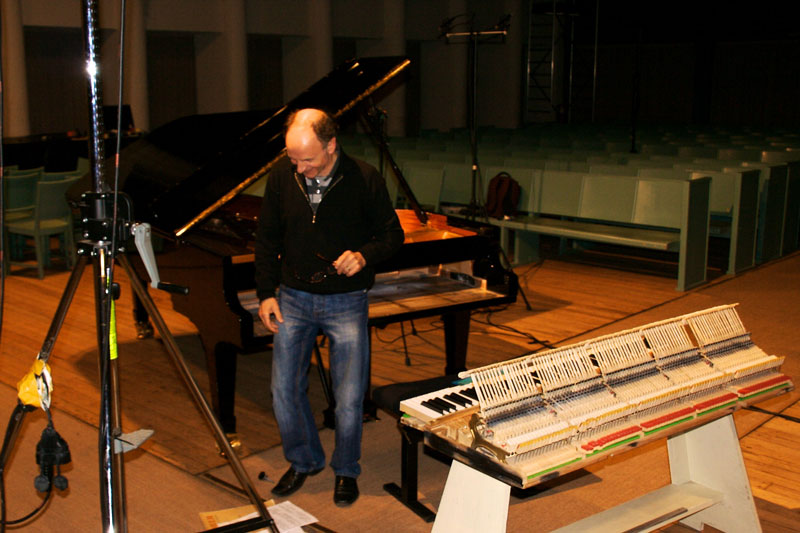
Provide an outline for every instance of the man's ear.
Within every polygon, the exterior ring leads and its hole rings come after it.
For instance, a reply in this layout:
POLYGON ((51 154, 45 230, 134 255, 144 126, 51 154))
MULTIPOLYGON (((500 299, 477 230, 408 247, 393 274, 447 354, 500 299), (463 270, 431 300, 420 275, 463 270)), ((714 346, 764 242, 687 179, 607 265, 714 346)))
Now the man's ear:
POLYGON ((337 144, 337 140, 335 136, 328 141, 328 142, 326 146, 326 151, 329 155, 333 155, 336 151, 337 144))

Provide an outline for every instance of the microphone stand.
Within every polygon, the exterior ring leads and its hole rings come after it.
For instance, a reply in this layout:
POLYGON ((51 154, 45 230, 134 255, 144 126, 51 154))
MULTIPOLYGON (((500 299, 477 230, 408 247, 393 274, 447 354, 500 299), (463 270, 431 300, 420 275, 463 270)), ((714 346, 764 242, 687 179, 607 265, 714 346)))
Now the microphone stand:
POLYGON ((510 15, 506 15, 502 20, 491 29, 479 31, 474 30, 474 14, 470 19, 470 30, 463 32, 453 32, 450 27, 455 17, 445 20, 440 27, 441 33, 447 43, 456 38, 467 38, 469 61, 469 81, 467 85, 468 111, 468 126, 470 134, 471 163, 471 197, 469 205, 461 213, 472 219, 478 216, 486 218, 485 205, 477 200, 479 175, 477 128, 477 66, 479 38, 484 37, 501 37, 504 43, 508 31, 510 15))
MULTIPOLYGON (((132 286, 152 317, 184 381, 213 431, 217 442, 249 497, 261 516, 256 522, 274 532, 277 528, 262 499, 253 486, 189 369, 156 306, 134 272, 124 255, 116 256, 116 251, 124 251, 124 247, 115 248, 115 235, 129 236, 142 226, 131 223, 131 209, 128 204, 126 212, 120 213, 117 208, 118 195, 106 192, 103 181, 104 158, 103 125, 101 120, 102 96, 100 80, 98 74, 97 40, 99 29, 97 11, 97 0, 83 0, 83 12, 86 66, 88 76, 91 143, 89 153, 92 166, 93 192, 82 195, 83 240, 78 245, 79 260, 71 276, 69 287, 74 291, 88 256, 92 256, 95 278, 96 312, 100 366, 101 411, 100 415, 99 446, 102 521, 105 532, 127 531, 125 508, 123 461, 121 455, 125 448, 118 441, 122 434, 121 424, 113 301, 119 294, 119 286, 112 281, 113 263, 117 258, 128 273, 132 286)), ((159 282, 155 278, 152 283, 159 288, 176 292, 187 292, 184 288, 159 282)), ((62 303, 71 301, 71 294, 65 294, 62 303)), ((142 258, 146 262, 152 259, 145 253, 142 258)))
MULTIPOLYGON (((125 268, 136 293, 153 319, 173 361, 199 408, 213 432, 218 445, 260 516, 234 525, 218 528, 214 531, 250 531, 266 528, 275 533, 279 530, 254 487, 190 370, 155 304, 124 255, 116 254, 125 251, 124 244, 130 236, 135 236, 140 252, 153 280, 151 285, 167 291, 186 293, 188 289, 159 281, 157 274, 153 275, 154 263, 149 237, 149 225, 131 223, 132 208, 128 196, 108 191, 103 179, 105 147, 103 126, 101 118, 102 95, 97 56, 98 20, 97 0, 82 0, 85 60, 89 91, 90 135, 89 157, 91 164, 93 190, 81 196, 82 239, 77 246, 78 259, 73 268, 37 360, 45 368, 85 268, 91 257, 94 274, 95 310, 100 372, 100 407, 98 448, 101 515, 104 533, 127 532, 123 453, 139 446, 153 431, 143 430, 130 435, 122 435, 114 306, 114 302, 119 296, 119 285, 113 281, 113 266, 116 259, 125 268), (116 246, 116 235, 124 245, 116 246), (123 199, 120 210, 117 200, 123 199)), ((25 414, 35 408, 20 402, 14 411, 0 453, 0 470, 4 467, 19 433, 25 414)), ((46 405, 41 405, 46 411, 49 404, 49 388, 46 405)))

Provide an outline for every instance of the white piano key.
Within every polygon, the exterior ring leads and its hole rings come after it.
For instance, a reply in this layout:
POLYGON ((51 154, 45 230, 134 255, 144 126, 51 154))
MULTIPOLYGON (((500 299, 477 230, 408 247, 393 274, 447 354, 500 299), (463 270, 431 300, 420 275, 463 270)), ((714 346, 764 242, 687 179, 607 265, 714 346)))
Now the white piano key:
POLYGON ((473 388, 472 384, 462 384, 438 390, 411 398, 400 401, 400 410, 425 422, 436 420, 448 414, 465 410, 478 405, 478 401, 468 396, 461 394, 462 391, 473 388), (457 405, 453 401, 448 402, 455 406, 452 410, 441 412, 423 404, 423 402, 436 398, 443 399, 447 395, 453 393, 460 394, 470 401, 470 405, 465 406, 457 405))

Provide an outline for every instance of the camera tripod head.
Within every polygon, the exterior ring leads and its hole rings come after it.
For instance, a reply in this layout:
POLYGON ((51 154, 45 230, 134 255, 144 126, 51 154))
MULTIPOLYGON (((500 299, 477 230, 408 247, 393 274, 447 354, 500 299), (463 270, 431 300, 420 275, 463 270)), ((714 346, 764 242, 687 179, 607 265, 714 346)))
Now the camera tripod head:
POLYGON ((87 256, 93 254, 93 247, 96 243, 111 242, 114 236, 115 249, 110 253, 124 252, 126 242, 133 236, 131 231, 133 216, 133 210, 131 198, 124 193, 118 193, 116 205, 114 194, 110 192, 86 192, 81 195, 78 205, 81 213, 81 232, 82 238, 78 246, 78 254, 87 256))

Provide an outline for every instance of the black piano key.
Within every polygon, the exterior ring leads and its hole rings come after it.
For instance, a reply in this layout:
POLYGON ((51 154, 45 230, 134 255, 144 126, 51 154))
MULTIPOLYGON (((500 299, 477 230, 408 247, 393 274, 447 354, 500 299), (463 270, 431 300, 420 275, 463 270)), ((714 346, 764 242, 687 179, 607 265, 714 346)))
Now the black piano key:
POLYGON ((453 393, 449 393, 445 395, 442 398, 452 403, 462 406, 466 405, 464 403, 456 394, 453 393))
POLYGON ((473 399, 472 397, 464 395, 460 393, 457 394, 463 398, 464 398, 472 404, 476 403, 478 401, 477 399, 473 399))
POLYGON ((439 397, 435 397, 437 398, 432 398, 429 400, 435 402, 439 405, 445 410, 450 411, 456 411, 456 406, 439 397))
POLYGON ((443 407, 434 402, 430 400, 426 400, 421 402, 421 406, 422 405, 442 414, 444 414, 445 410, 443 407))
POLYGON ((468 388, 461 391, 460 390, 460 394, 464 395, 471 398, 475 401, 478 401, 478 397, 476 391, 472 388, 468 388))
POLYGON ((459 398, 460 397, 469 403, 468 404, 468 405, 472 405, 476 404, 478 400, 477 399, 473 399, 459 394, 459 398))
POLYGON ((445 399, 454 403, 456 403, 464 407, 471 405, 472 401, 465 397, 461 396, 456 393, 451 393, 444 396, 445 399))

